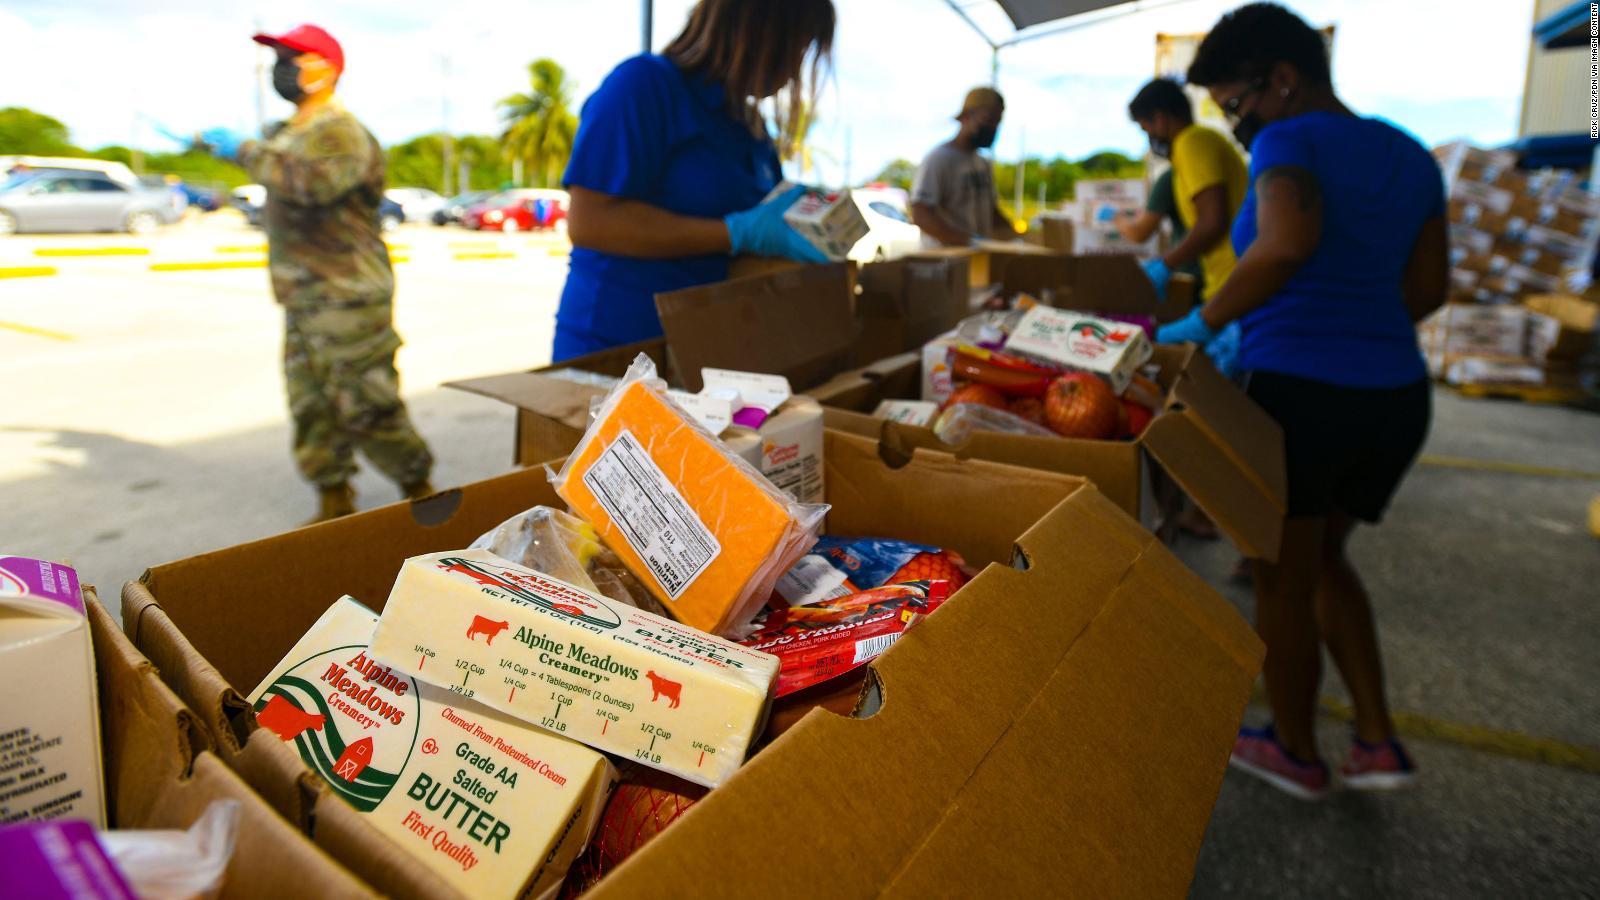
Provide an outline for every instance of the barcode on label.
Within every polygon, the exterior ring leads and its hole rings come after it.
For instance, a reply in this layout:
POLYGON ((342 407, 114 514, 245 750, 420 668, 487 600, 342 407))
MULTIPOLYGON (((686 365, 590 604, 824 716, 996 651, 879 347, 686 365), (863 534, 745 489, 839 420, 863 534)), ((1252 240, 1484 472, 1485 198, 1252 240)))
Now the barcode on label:
POLYGON ((582 480, 605 510, 634 551, 639 555, 665 593, 676 600, 720 553, 720 544, 631 432, 623 429, 584 475, 582 480))
POLYGON ((898 632, 865 639, 856 642, 854 664, 859 664, 876 658, 886 651, 901 636, 898 632))

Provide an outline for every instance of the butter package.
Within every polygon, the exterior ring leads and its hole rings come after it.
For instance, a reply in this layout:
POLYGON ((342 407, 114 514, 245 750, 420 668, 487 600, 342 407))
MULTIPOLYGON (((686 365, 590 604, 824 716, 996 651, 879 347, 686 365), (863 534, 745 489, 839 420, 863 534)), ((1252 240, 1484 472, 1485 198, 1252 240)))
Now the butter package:
POLYGON ((419 556, 405 561, 372 641, 372 653, 378 660, 576 741, 710 787, 721 783, 741 765, 754 737, 760 733, 779 663, 775 658, 593 594, 481 550, 419 556))
MULTIPOLYGON (((295 747, 305 764, 379 831, 445 877, 466 896, 492 898, 536 896, 558 885, 594 830, 617 775, 606 757, 580 744, 553 735, 378 662, 371 644, 379 618, 352 598, 343 597, 329 609, 249 696, 258 724, 295 747)), ((413 668, 432 659, 410 659, 413 668)))
POLYGON ((641 354, 617 388, 606 397, 588 431, 550 482, 576 515, 594 525, 600 536, 676 620, 719 636, 747 633, 747 624, 770 595, 774 582, 814 543, 826 506, 797 503, 669 399, 650 359, 641 354))
POLYGON ((1122 394, 1140 366, 1150 359, 1154 351, 1143 328, 1078 312, 1036 305, 1024 314, 1005 344, 1005 351, 1044 362, 1096 373, 1105 378, 1116 394, 1122 394))
MULTIPOLYGON (((831 192, 809 187, 786 211, 784 217, 786 223, 832 261, 843 261, 850 251, 870 230, 850 191, 831 192)), ((768 195, 768 200, 794 188, 793 183, 783 182, 768 195)))
POLYGON ((0 825, 70 818, 105 826, 96 677, 87 615, 76 572, 72 568, 30 558, 0 555, 0 683, 7 685, 5 702, 0 705, 0 825))
POLYGON ((874 410, 873 417, 902 424, 918 427, 928 426, 938 414, 939 404, 930 401, 892 400, 882 400, 874 410))

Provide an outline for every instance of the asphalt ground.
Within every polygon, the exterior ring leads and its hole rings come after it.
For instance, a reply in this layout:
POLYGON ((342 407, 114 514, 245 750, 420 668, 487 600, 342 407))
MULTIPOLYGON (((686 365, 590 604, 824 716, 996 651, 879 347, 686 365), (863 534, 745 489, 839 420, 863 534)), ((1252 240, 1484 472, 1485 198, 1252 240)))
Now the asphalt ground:
MULTIPOLYGON (((1600 488, 1600 416, 1512 402, 1463 399, 1440 389, 1430 444, 1381 527, 1358 530, 1351 549, 1374 597, 1394 708, 1424 777, 1416 790, 1394 795, 1337 795, 1320 804, 1303 804, 1236 773, 1228 774, 1197 867, 1192 892, 1195 897, 1600 897, 1600 639, 1600 543, 1585 532, 1585 507, 1600 488)), ((68 560, 107 594, 151 565, 289 530, 310 513, 314 499, 291 465, 280 369, 281 315, 270 299, 264 268, 190 268, 191 263, 257 263, 261 235, 224 213, 140 239, 120 235, 0 238, 0 498, 0 550, 68 560), (38 250, 108 250, 112 255, 38 255, 38 250), (57 274, 3 277, 42 266, 57 274)), ((499 474, 510 465, 513 415, 504 405, 439 386, 447 380, 538 366, 548 359, 551 319, 565 271, 564 244, 555 236, 489 235, 409 225, 390 235, 397 258, 397 326, 407 342, 398 359, 411 412, 440 460, 434 481, 441 488, 499 474)), ((1175 550, 1249 617, 1250 591, 1227 580, 1237 554, 1226 544, 1184 540, 1175 550)), ((1330 761, 1341 759, 1349 736, 1337 713, 1347 698, 1329 665, 1321 742, 1330 761)), ((395 487, 365 469, 355 483, 362 509, 396 500, 395 487)), ((1246 718, 1264 722, 1265 709, 1254 705, 1246 718)))

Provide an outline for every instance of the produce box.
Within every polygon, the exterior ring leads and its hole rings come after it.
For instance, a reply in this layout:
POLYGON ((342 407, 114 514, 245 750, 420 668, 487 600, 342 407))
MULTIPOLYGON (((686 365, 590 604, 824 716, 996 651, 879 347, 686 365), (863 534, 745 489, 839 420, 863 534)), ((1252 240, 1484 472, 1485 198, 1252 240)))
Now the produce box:
MULTIPOLYGON (((753 873, 770 870, 775 839, 795 845, 808 859, 804 877, 761 879, 760 895, 777 900, 824 896, 1047 895, 1067 885, 1088 896, 1183 896, 1263 652, 1259 640, 1231 607, 1095 489, 1079 478, 919 451, 891 467, 873 440, 829 432, 826 450, 832 533, 897 537, 955 550, 982 571, 874 662, 853 718, 814 708, 591 891, 591 897, 751 895, 753 873)), ((527 469, 411 503, 398 504, 152 569, 123 590, 125 626, 199 715, 223 755, 295 822, 315 821, 313 839, 355 870, 387 877, 379 889, 402 896, 438 896, 426 872, 310 779, 298 757, 255 725, 240 699, 341 593, 382 605, 406 557, 467 546, 475 537, 534 504, 560 505, 542 469, 527 469)))
POLYGON ((529 465, 570 453, 588 425, 591 403, 604 396, 610 385, 571 375, 586 372, 619 378, 641 352, 653 358, 661 375, 675 386, 700 391, 700 369, 707 367, 786 376, 792 388, 820 401, 827 397, 829 377, 854 366, 853 268, 848 263, 822 266, 800 266, 658 296, 657 302, 666 337, 591 354, 532 370, 454 382, 449 386, 501 400, 518 407, 514 458, 518 464, 529 465))
MULTIPOLYGON (((952 451, 962 458, 995 461, 1088 477, 1116 504, 1151 528, 1170 512, 1153 494, 1149 457, 1177 482, 1243 551, 1254 558, 1276 558, 1287 500, 1281 428, 1213 367, 1203 352, 1192 346, 1157 345, 1152 359, 1159 367, 1157 381, 1166 391, 1166 406, 1134 441, 1099 440, 978 432, 952 451)), ((866 436, 881 436, 899 447, 952 450, 929 429, 875 419, 872 414, 882 401, 919 399, 925 374, 922 354, 912 353, 891 358, 840 377, 840 383, 855 377, 856 388, 841 387, 826 401, 828 427, 866 436)))
POLYGON ((94 647, 99 696, 108 817, 112 827, 130 829, 188 829, 215 800, 231 800, 239 803, 241 816, 237 844, 226 874, 220 897, 268 900, 284 896, 285 879, 291 877, 297 887, 315 886, 315 896, 334 898, 372 897, 375 893, 273 811, 245 782, 214 753, 211 733, 160 678, 149 660, 132 645, 100 603, 93 588, 85 588, 85 602, 94 647))

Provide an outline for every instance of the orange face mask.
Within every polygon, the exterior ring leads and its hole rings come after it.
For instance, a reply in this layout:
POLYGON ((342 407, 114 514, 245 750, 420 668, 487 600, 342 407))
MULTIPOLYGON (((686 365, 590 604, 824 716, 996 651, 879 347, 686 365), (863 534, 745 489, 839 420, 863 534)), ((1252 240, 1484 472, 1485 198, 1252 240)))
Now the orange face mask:
POLYGON ((297 104, 317 95, 331 92, 339 73, 324 57, 314 53, 304 53, 294 57, 280 57, 273 69, 273 88, 285 99, 297 104))

